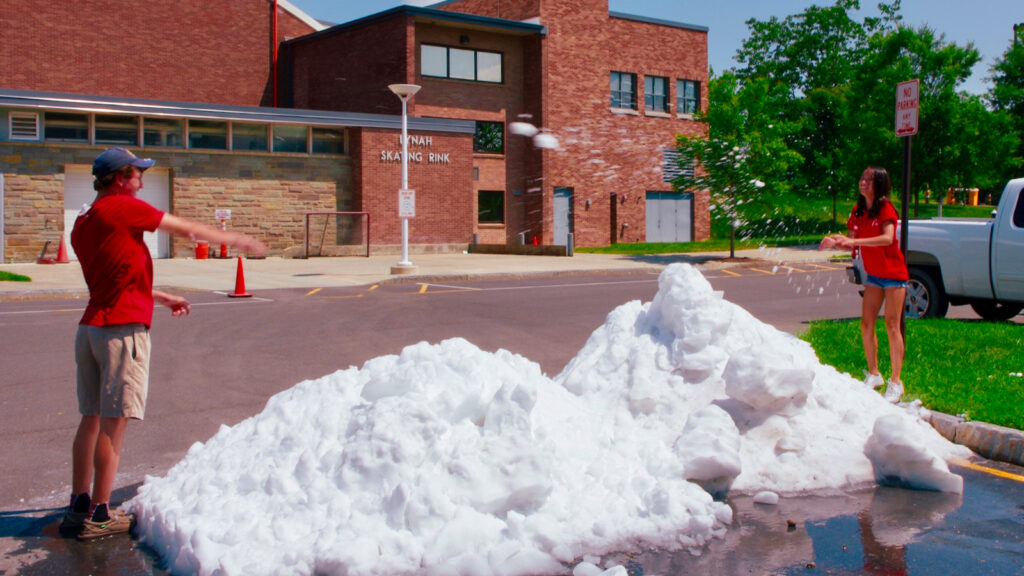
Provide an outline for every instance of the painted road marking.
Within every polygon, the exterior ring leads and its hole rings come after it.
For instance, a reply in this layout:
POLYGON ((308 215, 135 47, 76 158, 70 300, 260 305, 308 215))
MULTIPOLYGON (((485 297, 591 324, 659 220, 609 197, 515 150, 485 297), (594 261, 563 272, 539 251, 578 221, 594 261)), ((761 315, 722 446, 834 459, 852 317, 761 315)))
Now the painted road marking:
POLYGON ((450 286, 435 284, 422 284, 418 294, 440 294, 456 292, 508 291, 573 287, 607 286, 611 285, 656 283, 658 279, 647 279, 647 280, 583 283, 543 285, 519 286, 489 287, 485 288, 471 287, 450 286), (426 291, 427 286, 434 287, 448 288, 446 290, 440 290, 426 291))
POLYGON ((306 293, 306 296, 310 296, 316 294, 322 290, 322 288, 316 288, 306 293))
POLYGON ((954 459, 950 461, 956 465, 995 476, 1012 480, 1019 482, 1024 482, 1024 476, 976 464, 966 460, 954 459))

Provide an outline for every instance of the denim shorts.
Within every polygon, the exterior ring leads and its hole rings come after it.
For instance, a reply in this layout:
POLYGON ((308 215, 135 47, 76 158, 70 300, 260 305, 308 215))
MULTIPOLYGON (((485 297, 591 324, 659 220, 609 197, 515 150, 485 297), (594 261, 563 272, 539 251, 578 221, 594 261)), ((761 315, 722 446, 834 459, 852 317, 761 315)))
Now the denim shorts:
POLYGON ((883 278, 867 274, 864 283, 865 285, 874 286, 882 289, 893 288, 907 288, 908 284, 907 281, 883 278))

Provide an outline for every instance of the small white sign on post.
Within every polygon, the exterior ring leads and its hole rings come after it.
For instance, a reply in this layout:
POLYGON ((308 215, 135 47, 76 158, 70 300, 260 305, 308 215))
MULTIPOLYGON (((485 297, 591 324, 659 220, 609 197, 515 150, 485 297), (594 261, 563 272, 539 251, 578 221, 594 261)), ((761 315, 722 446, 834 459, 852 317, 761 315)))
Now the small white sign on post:
POLYGON ((218 220, 231 220, 231 209, 215 209, 215 218, 218 220))
POLYGON ((918 129, 919 85, 919 79, 898 83, 896 98, 895 132, 897 137, 911 136, 917 133, 918 129))
POLYGON ((411 189, 399 189, 399 218, 415 218, 415 190, 411 189))

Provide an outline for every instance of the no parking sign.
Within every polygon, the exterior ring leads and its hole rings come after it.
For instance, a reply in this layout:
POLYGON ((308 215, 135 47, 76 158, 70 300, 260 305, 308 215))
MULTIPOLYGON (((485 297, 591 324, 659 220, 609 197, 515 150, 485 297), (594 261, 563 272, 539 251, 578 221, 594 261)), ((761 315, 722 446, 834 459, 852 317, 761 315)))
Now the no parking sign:
POLYGON ((919 79, 898 83, 896 98, 896 114, 895 131, 897 137, 911 136, 917 133, 918 127, 919 85, 919 79))
POLYGON ((399 218, 415 218, 415 191, 412 189, 399 189, 399 218))

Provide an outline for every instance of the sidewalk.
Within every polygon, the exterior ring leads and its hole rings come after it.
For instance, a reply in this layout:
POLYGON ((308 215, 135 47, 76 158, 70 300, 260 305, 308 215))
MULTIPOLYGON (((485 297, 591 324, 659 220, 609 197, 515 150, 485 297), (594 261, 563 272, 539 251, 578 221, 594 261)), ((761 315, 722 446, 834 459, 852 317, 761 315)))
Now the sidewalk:
MULTIPOLYGON (((819 252, 812 246, 759 249, 736 251, 736 259, 728 259, 729 251, 687 254, 634 255, 577 254, 571 257, 558 257, 456 253, 409 255, 417 269, 414 274, 394 275, 389 270, 401 258, 397 255, 362 257, 287 259, 277 257, 262 259, 242 259, 243 275, 247 291, 287 288, 315 288, 369 285, 386 282, 454 281, 481 278, 522 277, 534 275, 568 275, 599 272, 609 274, 648 271, 656 273, 673 262, 686 262, 705 269, 751 264, 773 265, 781 263, 826 262, 835 252, 819 252)), ((952 416, 932 412, 928 421, 949 440, 966 446, 985 457, 1024 466, 1024 432, 977 422, 967 422, 952 416)), ((87 297, 88 293, 77 261, 66 264, 0 264, 0 269, 30 277, 32 282, 0 282, 0 301, 60 297, 87 297)), ((232 292, 236 285, 238 258, 197 260, 190 258, 154 260, 155 286, 180 291, 211 291, 232 292)))

